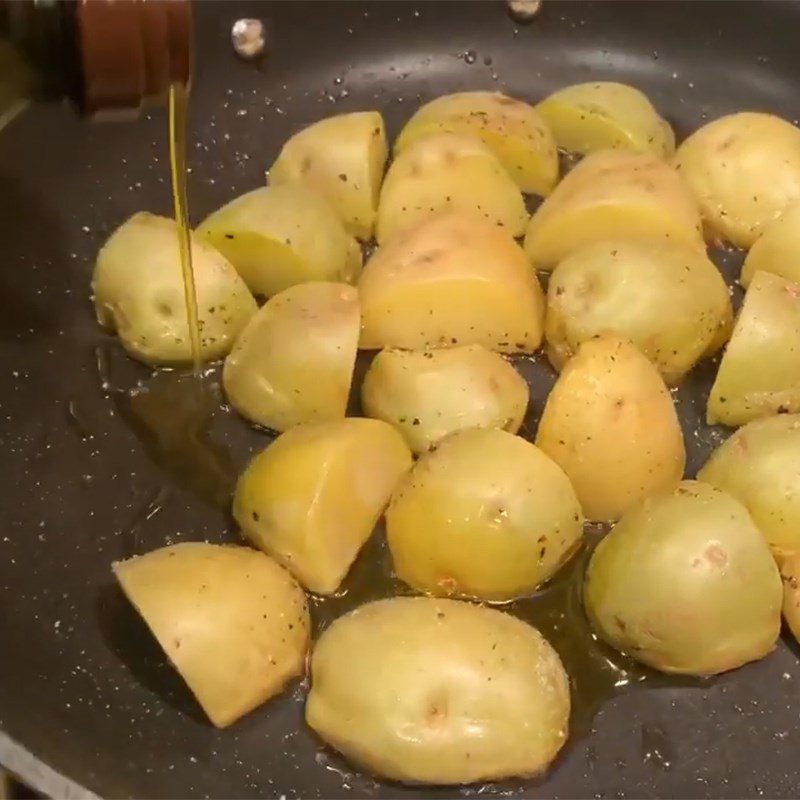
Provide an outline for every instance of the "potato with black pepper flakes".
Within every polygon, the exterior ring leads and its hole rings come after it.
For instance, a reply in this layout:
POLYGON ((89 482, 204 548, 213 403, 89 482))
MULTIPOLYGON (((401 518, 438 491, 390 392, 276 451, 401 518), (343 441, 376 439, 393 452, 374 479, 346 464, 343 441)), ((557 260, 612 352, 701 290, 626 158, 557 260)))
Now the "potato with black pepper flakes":
POLYGON ((800 202, 790 206, 775 220, 767 224, 746 255, 742 267, 739 281, 745 288, 749 286, 756 272, 763 271, 775 274, 795 283, 800 283, 800 202))
POLYGON ((550 765, 567 739, 570 708, 569 681, 557 653, 536 629, 507 613, 453 600, 399 597, 368 603, 336 620, 322 634, 311 657, 311 687, 305 709, 306 722, 322 739, 360 767, 382 777, 405 782, 450 785, 539 775, 550 765))
POLYGON ((783 602, 783 617, 796 641, 800 644, 800 553, 796 553, 781 562, 781 575, 783 582, 784 597, 783 602))

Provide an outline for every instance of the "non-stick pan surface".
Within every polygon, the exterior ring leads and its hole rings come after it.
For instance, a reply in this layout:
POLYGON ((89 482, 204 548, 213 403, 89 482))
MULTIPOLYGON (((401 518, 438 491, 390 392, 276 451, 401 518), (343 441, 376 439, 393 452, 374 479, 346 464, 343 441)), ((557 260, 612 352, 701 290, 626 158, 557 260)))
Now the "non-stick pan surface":
MULTIPOLYGON (((188 409, 170 384, 151 395, 176 442, 192 441, 165 466, 158 440, 123 392, 149 376, 97 328, 90 311, 89 280, 95 252, 111 230, 137 209, 170 213, 164 113, 131 124, 87 125, 62 108, 33 108, 0 134, 0 726, 0 759, 53 795, 83 787, 106 796, 171 797, 449 797, 458 792, 380 784, 327 753, 302 725, 302 687, 297 686, 226 731, 213 730, 111 582, 110 561, 178 540, 236 541, 224 504, 227 482, 266 438, 221 408, 212 415, 209 446, 202 406, 188 409)), ((282 140, 302 125, 337 111, 380 108, 393 134, 421 100, 461 88, 502 89, 533 100, 562 85, 596 78, 629 81, 645 91, 682 134, 725 112, 743 109, 773 111, 791 120, 800 115, 800 11, 795 5, 743 3, 548 3, 530 26, 514 24, 501 3, 203 3, 197 4, 197 72, 191 113, 190 196, 194 221, 235 195, 259 185, 282 140), (272 50, 262 70, 235 60, 227 38, 233 19, 257 15, 271 22, 272 50)), ((784 641, 770 658, 703 685, 662 684, 623 692, 609 701, 572 741, 547 778, 537 782, 464 789, 462 795, 508 793, 532 797, 796 797, 800 787, 800 672, 797 649, 784 641)), ((692 376, 678 393, 692 473, 725 434, 700 423, 713 365, 692 376)), ((347 584, 347 595, 315 609, 318 623, 365 599, 394 591, 391 579, 374 579, 384 566, 378 538, 347 584)), ((552 376, 543 363, 521 365, 534 387, 528 430, 534 427, 552 376)), ((716 254, 732 279, 740 256, 716 254)))

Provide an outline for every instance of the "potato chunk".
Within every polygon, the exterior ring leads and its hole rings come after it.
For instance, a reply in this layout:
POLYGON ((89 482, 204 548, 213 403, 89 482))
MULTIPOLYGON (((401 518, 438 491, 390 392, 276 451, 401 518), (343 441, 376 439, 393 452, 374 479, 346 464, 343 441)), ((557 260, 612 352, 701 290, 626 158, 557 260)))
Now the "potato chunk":
POLYGON ((404 148, 389 168, 380 195, 375 236, 381 245, 400 232, 408 230, 437 212, 450 210, 471 212, 488 220, 491 225, 501 227, 514 237, 523 235, 528 218, 522 194, 502 165, 489 148, 476 138, 450 133, 441 133, 423 138, 404 148))
POLYGON ((228 400, 240 414, 255 423, 280 432, 300 423, 338 419, 345 415, 357 350, 360 322, 357 290, 346 284, 314 282, 294 286, 274 296, 255 315, 242 333, 224 364, 223 383, 228 400))
POLYGON ((305 595, 289 573, 267 556, 249 548, 188 542, 156 550, 112 565, 122 589, 215 726, 225 727, 281 691, 287 682, 304 671, 310 624, 305 595))
POLYGON ((362 385, 362 405, 367 416, 384 420, 397 428, 415 453, 425 452, 450 433, 470 427, 500 428, 516 434, 527 409, 529 394, 527 382, 503 357, 477 344, 444 349, 417 351, 383 350, 373 360, 362 385))
POLYGON ((544 312, 544 298, 537 278, 522 250, 507 232, 472 214, 452 212, 433 217, 381 247, 366 264, 359 283, 362 314, 361 348, 368 349, 387 347, 421 349, 463 344, 481 344, 489 349, 504 352, 534 352, 541 344, 544 312))
POLYGON ((302 425, 284 433, 252 460, 238 481, 233 503, 233 513, 246 538, 281 562, 311 591, 322 594, 335 592, 379 519, 398 480, 411 466, 411 454, 399 433, 380 420, 349 418, 334 422, 302 425))
POLYGON ((377 110, 336 115, 318 121, 299 131, 285 143, 276 161, 269 170, 268 179, 271 185, 302 184, 323 196, 329 202, 351 234, 361 239, 368 239, 372 236, 381 182, 388 152, 384 124, 381 114, 377 110))
POLYGON ((790 281, 800 284, 800 202, 788 207, 778 218, 767 224, 748 252, 743 263, 739 281, 743 287, 748 287, 756 271, 764 271, 778 275, 790 281))
POLYGON ((493 152, 522 191, 545 196, 551 192, 558 179, 558 156, 555 142, 547 126, 531 105, 497 92, 470 91, 451 94, 437 98, 418 109, 400 132, 394 146, 395 154, 399 154, 413 143, 426 136, 443 132, 471 135, 478 138, 493 152))
MULTIPOLYGON (((131 356, 150 365, 172 365, 193 362, 177 230, 174 220, 140 211, 118 227, 98 253, 92 281, 93 302, 99 323, 119 336, 120 341, 131 356)), ((236 337, 256 311, 257 306, 247 287, 231 264, 214 248, 192 235, 191 246, 201 343, 201 358, 205 363, 225 356, 230 350, 236 337)))
POLYGON ((321 636, 311 659, 312 683, 306 706, 306 721, 326 742, 357 764, 385 778, 409 782, 453 784, 537 775, 546 769, 566 741, 570 704, 568 679, 557 653, 537 630, 507 613, 452 600, 402 597, 369 603, 336 620, 321 636))
POLYGON ((788 205, 800 199, 800 131, 790 123, 770 114, 744 112, 724 116, 705 125, 685 140, 678 149, 674 161, 677 170, 691 188, 699 203, 709 239, 721 239, 743 248, 751 246, 769 223, 779 216, 788 205))
POLYGON ((781 567, 781 574, 784 589, 783 616, 795 640, 800 644, 800 554, 795 554, 782 562, 781 567))

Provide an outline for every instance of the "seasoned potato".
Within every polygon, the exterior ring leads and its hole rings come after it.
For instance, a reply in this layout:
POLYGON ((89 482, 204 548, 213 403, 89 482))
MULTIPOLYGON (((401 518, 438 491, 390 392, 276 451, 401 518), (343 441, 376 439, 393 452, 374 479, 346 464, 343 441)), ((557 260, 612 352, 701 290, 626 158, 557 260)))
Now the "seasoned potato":
POLYGON ((507 232, 472 214, 452 212, 434 216, 381 247, 366 264, 359 283, 362 316, 361 347, 367 349, 390 347, 421 349, 462 344, 481 344, 489 349, 504 352, 535 352, 541 344, 544 312, 544 297, 536 276, 522 250, 507 232))
POLYGON ((246 418, 265 427, 281 431, 304 422, 324 421, 345 417, 358 343, 360 320, 357 289, 345 284, 314 282, 290 287, 272 298, 257 312, 240 336, 224 364, 223 385, 230 404, 246 418))
POLYGON ((703 483, 684 481, 673 492, 652 496, 628 512, 597 547, 588 566, 583 596, 587 613, 596 632, 612 646, 653 667, 666 672, 700 675, 717 674, 763 657, 773 650, 779 633, 782 588, 780 577, 766 543, 743 506, 729 495, 703 483))
POLYGON ((564 367, 547 400, 538 428, 536 444, 560 466, 570 478, 586 516, 592 521, 613 521, 642 499, 659 491, 672 489, 681 479, 685 463, 685 450, 681 430, 671 396, 653 364, 629 342, 614 334, 605 334, 582 343, 576 354, 564 367))
POLYGON ((800 284, 800 202, 789 207, 775 220, 767 224, 746 255, 740 275, 740 282, 744 287, 748 287, 756 271, 763 271, 775 274, 794 282, 800 284))
POLYGON ((250 548, 189 542, 166 547, 114 564, 114 573, 127 597, 143 619, 214 725, 223 728, 281 691, 287 682, 304 671, 310 624, 305 595, 289 574, 269 557, 250 548))
POLYGON ((523 192, 547 196, 558 181, 558 156, 555 142, 547 126, 530 105, 497 92, 469 91, 439 97, 418 109, 400 132, 393 148, 397 155, 414 142, 432 134, 444 132, 470 135, 478 138, 491 150, 523 192))
POLYGON ((777 218, 788 205, 800 199, 800 131, 791 124, 771 114, 744 112, 724 116, 703 126, 680 145, 675 156, 675 166, 697 198, 709 238, 726 240, 737 246, 747 248, 754 243, 767 224, 777 218))
POLYGON ((783 604, 783 616, 794 638, 800 643, 800 554, 796 554, 781 563, 781 576, 783 580, 784 599, 783 604))
POLYGON ((730 438, 717 448, 698 474, 698 479, 727 492, 744 504, 778 559, 793 552, 800 553, 800 414, 776 416, 752 421, 734 433, 730 438))
POLYGON ((568 478, 558 466, 533 444, 502 430, 473 428, 455 433, 443 440, 435 451, 423 456, 396 489, 386 514, 387 538, 397 576, 419 591, 442 595, 455 595, 501 602, 528 594, 551 577, 581 544, 583 518, 581 508, 568 478))
POLYGON ((574 354, 580 344, 598 334, 609 331, 630 339, 658 368, 667 382, 674 384, 700 359, 711 354, 726 340, 732 328, 733 318, 729 293, 722 276, 703 251, 682 244, 658 240, 615 239, 598 242, 576 250, 560 263, 551 276, 547 296, 546 335, 549 359, 558 370, 574 354))
POLYGON ((537 775, 547 768, 566 740, 570 707, 569 682, 558 655, 538 631, 510 614, 453 600, 402 597, 371 602, 336 620, 322 635, 311 658, 312 683, 306 706, 306 721, 326 742, 357 764, 383 777, 408 782, 453 784, 537 775))
POLYGON ((361 269, 361 252, 358 243, 345 231, 341 222, 325 200, 301 185, 261 187, 237 198, 210 215, 197 229, 197 235, 219 250, 237 270, 253 293, 269 297, 295 284, 311 281, 336 281, 354 283, 361 269))
POLYGON ((440 133, 415 141, 400 153, 389 168, 381 191, 377 215, 376 238, 381 245, 398 233, 413 227, 435 213, 448 210, 473 212, 489 221, 492 225, 504 228, 512 236, 522 236, 528 217, 521 192, 490 149, 477 138, 449 133, 440 133))
POLYGON ((299 131, 285 143, 276 161, 269 170, 268 177, 270 185, 291 184, 302 184, 324 196, 339 216, 350 233, 361 239, 369 239, 372 235, 382 177, 388 153, 383 119, 377 110, 336 115, 321 120, 299 131))
POLYGON ((722 358, 717 375, 708 399, 707 420, 710 424, 720 423, 732 426, 741 425, 753 419, 781 412, 800 412, 800 286, 771 273, 757 272, 748 289, 729 343, 722 358))
MULTIPOLYGON (((131 356, 150 365, 170 365, 193 362, 176 224, 173 220, 140 211, 118 227, 98 253, 92 281, 93 302, 99 323, 119 336, 121 342, 131 356)), ((236 337, 256 311, 257 306, 247 287, 230 263, 216 250, 192 235, 191 246, 200 333, 202 361, 207 362, 225 356, 231 348, 236 337)))
POLYGON ((384 420, 397 428, 415 453, 426 452, 449 433, 471 427, 500 428, 516 434, 525 415, 529 397, 528 385, 522 376, 500 355, 490 352, 480 345, 467 345, 452 348, 420 351, 383 350, 374 359, 363 381, 361 393, 363 409, 368 416, 384 420))
POLYGON ((586 245, 605 239, 649 237, 687 244, 699 249, 703 247, 698 207, 688 188, 671 167, 655 156, 621 151, 601 151, 587 157, 572 170, 532 216, 525 235, 525 251, 538 269, 551 269, 572 252, 586 245))
POLYGON ((248 540, 280 561, 311 591, 325 595, 336 591, 386 506, 398 480, 411 467, 412 455, 399 433, 385 422, 369 419, 349 418, 332 422, 302 425, 283 434, 252 460, 238 481, 233 502, 234 516, 248 540))

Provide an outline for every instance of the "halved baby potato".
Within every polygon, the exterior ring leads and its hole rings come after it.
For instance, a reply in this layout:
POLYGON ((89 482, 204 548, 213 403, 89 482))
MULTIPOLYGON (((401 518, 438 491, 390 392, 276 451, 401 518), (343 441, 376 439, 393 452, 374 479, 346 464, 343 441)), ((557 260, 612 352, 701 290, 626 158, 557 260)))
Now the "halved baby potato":
POLYGON ((376 111, 365 111, 332 116, 318 121, 299 131, 285 143, 277 159, 269 170, 268 179, 271 185, 302 184, 324 197, 341 219, 349 233, 361 239, 370 239, 373 231, 381 182, 388 153, 384 124, 381 114, 376 111))
POLYGON ((113 564, 114 573, 122 589, 215 726, 225 727, 281 691, 289 680, 303 673, 309 641, 310 620, 305 595, 289 573, 266 555, 246 547, 216 545, 199 542, 188 542, 166 547, 113 564))
POLYGON ((748 287, 755 273, 761 271, 772 273, 794 282, 800 284, 800 202, 787 207, 777 219, 767 224, 748 252, 743 263, 739 280, 742 286, 748 287))
POLYGON ((780 571, 783 583, 784 597, 782 610, 784 619, 796 641, 800 644, 800 554, 795 554, 782 562, 780 571))
POLYGON ((365 349, 394 348, 422 349, 465 344, 480 344, 489 349, 504 352, 534 352, 541 344, 544 312, 544 297, 536 275, 522 250, 507 232, 473 213, 452 212, 433 216, 379 248, 365 266, 359 282, 362 318, 361 347, 365 349))
POLYGON ((478 138, 491 150, 523 192, 546 196, 554 187, 558 179, 559 166, 556 145, 547 126, 531 105, 498 92, 478 91, 467 91, 442 96, 420 107, 402 129, 394 144, 395 154, 399 154, 410 145, 423 137, 442 132, 471 135, 478 138))
MULTIPOLYGON (((172 365, 192 362, 193 358, 179 248, 177 227, 174 220, 139 211, 117 228, 99 251, 92 279, 93 300, 98 321, 103 327, 117 334, 125 349, 136 359, 152 365, 172 365)), ((256 302, 242 279, 231 264, 215 249, 192 234, 191 248, 198 312, 201 361, 206 362, 225 356, 230 350, 237 336, 257 310, 256 302)))
POLYGON ((233 265, 254 294, 269 297, 295 284, 311 281, 355 282, 361 269, 361 252, 358 243, 345 230, 339 218, 324 199, 302 185, 279 185, 256 189, 237 198, 208 216, 195 233, 221 252, 233 265))
POLYGON ((567 86, 553 93, 534 107, 552 132, 558 146, 571 153, 587 154, 606 149, 631 150, 664 158, 671 156, 675 150, 675 136, 668 122, 660 116, 645 94, 630 85, 614 82, 590 82, 567 86))
POLYGON ((223 384, 228 400, 241 415, 259 425, 281 432, 299 423, 338 419, 345 415, 357 350, 360 324, 358 293, 354 287, 342 283, 312 282, 290 287, 271 298, 255 315, 241 334, 223 367, 223 384))
POLYGON ((605 239, 646 237, 683 243, 698 248, 703 248, 699 210, 690 190, 672 168, 661 159, 649 154, 606 150, 589 155, 568 174, 532 216, 525 235, 525 251, 537 269, 549 270, 571 253, 581 247, 605 239))
POLYGON ((522 193, 492 151, 477 138, 451 133, 441 133, 428 136, 413 142, 403 149, 389 168, 381 190, 376 222, 376 238, 381 245, 398 233, 408 230, 437 212, 450 210, 471 212, 486 219, 490 224, 503 228, 513 237, 523 235, 528 218, 522 193))

